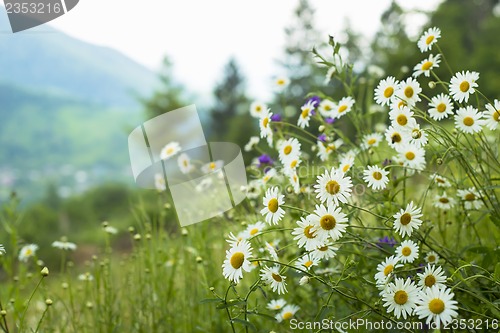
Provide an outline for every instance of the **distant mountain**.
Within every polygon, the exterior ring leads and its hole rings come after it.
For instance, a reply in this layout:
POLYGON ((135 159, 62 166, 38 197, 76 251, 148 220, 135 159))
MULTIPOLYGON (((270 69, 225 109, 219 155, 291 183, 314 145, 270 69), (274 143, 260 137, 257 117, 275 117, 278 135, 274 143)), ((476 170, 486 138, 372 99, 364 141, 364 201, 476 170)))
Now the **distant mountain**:
POLYGON ((10 190, 16 190, 23 199, 30 201, 40 198, 48 186, 55 185, 61 195, 65 196, 82 191, 91 186, 112 180, 131 182, 127 142, 128 132, 143 121, 143 108, 138 101, 138 96, 145 98, 151 96, 157 83, 156 74, 115 50, 86 43, 66 35, 46 25, 23 32, 12 34, 4 11, 0 11, 0 201, 5 200, 10 190))
POLYGON ((157 83, 156 75, 152 71, 113 49, 90 44, 71 37, 46 25, 16 34, 6 33, 11 29, 5 11, 0 11, 0 31, 5 32, 0 35, 0 82, 9 83, 29 88, 41 89, 62 95, 67 95, 73 98, 114 107, 133 108, 138 106, 137 97, 150 93, 152 89, 157 83))

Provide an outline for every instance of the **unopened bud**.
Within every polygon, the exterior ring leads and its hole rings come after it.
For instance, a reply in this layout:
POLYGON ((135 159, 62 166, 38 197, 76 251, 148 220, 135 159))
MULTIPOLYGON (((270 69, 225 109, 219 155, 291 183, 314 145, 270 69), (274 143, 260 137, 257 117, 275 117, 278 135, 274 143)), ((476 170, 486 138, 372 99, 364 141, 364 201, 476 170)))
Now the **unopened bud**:
POLYGON ((45 277, 49 275, 49 269, 46 267, 45 267, 40 271, 42 272, 40 272, 43 277, 45 277))

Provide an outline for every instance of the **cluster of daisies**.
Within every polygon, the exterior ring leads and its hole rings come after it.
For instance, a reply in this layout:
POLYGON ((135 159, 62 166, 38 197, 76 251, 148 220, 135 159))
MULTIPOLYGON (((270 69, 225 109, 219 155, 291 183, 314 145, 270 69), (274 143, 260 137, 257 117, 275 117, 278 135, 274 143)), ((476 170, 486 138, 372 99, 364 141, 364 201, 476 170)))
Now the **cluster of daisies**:
MULTIPOLYGON (((245 151, 257 150, 261 139, 265 139, 272 153, 260 155, 254 162, 263 172, 247 186, 247 198, 256 200, 262 198, 262 206, 257 208, 264 221, 257 221, 236 235, 231 233, 227 241, 230 246, 222 266, 224 277, 236 284, 242 279, 244 273, 257 269, 260 283, 268 286, 279 295, 287 293, 288 284, 298 273, 300 286, 307 283, 311 277, 336 271, 328 261, 336 256, 350 225, 349 216, 361 199, 353 194, 358 179, 373 192, 386 191, 391 184, 398 187, 395 170, 404 170, 404 178, 416 175, 426 169, 426 148, 431 140, 430 132, 419 123, 418 118, 439 122, 453 116, 456 130, 466 135, 480 132, 485 127, 495 131, 498 127, 500 107, 498 99, 484 106, 486 110, 480 111, 468 103, 470 96, 477 92, 479 73, 467 71, 456 73, 448 83, 438 80, 446 91, 429 98, 424 96, 417 78, 437 76, 434 71, 442 61, 441 54, 431 54, 415 66, 412 76, 402 80, 389 76, 378 83, 374 93, 374 99, 381 109, 388 107, 388 124, 372 133, 363 132, 355 142, 349 142, 331 127, 343 116, 356 111, 356 101, 348 95, 337 101, 316 96, 309 97, 296 113, 297 122, 284 127, 280 113, 273 113, 265 103, 257 101, 250 106, 250 112, 259 122, 260 136, 252 137, 245 147, 245 151), (277 239, 267 243, 260 235, 270 236, 272 230, 288 233, 296 243, 293 260, 286 259, 277 239), (352 171, 355 161, 374 154, 383 144, 389 148, 391 157, 378 164, 365 163, 361 173, 356 174, 352 171), (308 149, 303 146, 306 140, 300 135, 295 137, 282 129, 291 127, 299 133, 306 132, 314 121, 320 122, 317 138, 308 149), (314 170, 315 182, 304 176, 299 167, 311 163, 314 157, 318 157, 321 172, 314 170), (286 206, 285 201, 295 201, 291 198, 308 198, 300 207, 286 206), (291 210, 301 212, 299 218, 292 218, 291 210), (425 102, 422 97, 427 101, 427 112, 420 109, 425 102), (294 223, 291 229, 285 223, 288 219, 294 223), (258 238, 258 247, 252 247, 253 240, 258 238), (287 197, 293 193, 305 195, 287 197), (269 184, 285 185, 280 187, 269 184)), ((385 308, 398 319, 415 316, 439 327, 450 322, 458 314, 453 292, 446 285, 447 279, 438 254, 431 249, 424 256, 414 233, 424 224, 422 208, 411 201, 389 218, 379 222, 391 225, 402 240, 396 244, 395 252, 378 265, 374 278, 385 308), (415 269, 424 257, 427 265, 415 269)), ((473 187, 458 189, 452 194, 453 186, 449 179, 434 172, 429 178, 436 191, 432 206, 445 211, 457 206, 457 196, 463 209, 478 210, 484 205, 482 193, 473 187)), ((442 35, 439 29, 431 27, 417 42, 422 53, 432 50, 442 35)), ((269 309, 282 311, 275 317, 279 321, 290 319, 300 309, 293 304, 286 308, 284 299, 270 301, 269 309)), ((343 62, 336 53, 334 63, 328 72, 326 82, 330 81, 334 73, 342 71, 343 62)), ((277 84, 283 90, 289 80, 281 79, 277 84)), ((291 249, 288 241, 285 248, 291 249)))

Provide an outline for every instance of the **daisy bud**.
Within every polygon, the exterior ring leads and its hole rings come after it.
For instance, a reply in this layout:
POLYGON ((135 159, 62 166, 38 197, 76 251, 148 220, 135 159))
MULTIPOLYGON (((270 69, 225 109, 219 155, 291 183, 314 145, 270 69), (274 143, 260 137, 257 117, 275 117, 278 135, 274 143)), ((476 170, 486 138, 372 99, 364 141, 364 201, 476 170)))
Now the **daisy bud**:
POLYGON ((168 210, 168 209, 172 208, 171 207, 170 203, 166 203, 164 206, 164 208, 168 210))
POLYGON ((14 282, 18 282, 19 281, 19 277, 18 276, 14 276, 13 278, 14 282))
POLYGON ((209 289, 212 293, 215 289, 214 287, 210 287, 209 289))
POLYGON ((4 311, 3 308, 0 312, 0 315, 3 317, 5 317, 7 313, 5 309, 4 311))
POLYGON ((438 165, 442 165, 443 164, 443 160, 440 158, 439 157, 436 161, 436 162, 438 165))
POLYGON ((181 232, 181 233, 183 236, 187 236, 188 234, 188 233, 187 229, 183 228, 181 232))
POLYGON ((202 263, 203 259, 199 256, 196 257, 196 262, 198 263, 202 263))
POLYGON ((150 235, 152 234, 147 233, 145 236, 147 240, 150 240, 152 236, 150 235))
POLYGON ((109 225, 108 221, 103 221, 102 223, 102 227, 105 228, 109 226, 109 225))
POLYGON ((45 266, 44 265, 44 262, 41 260, 37 260, 36 264, 41 267, 45 266))
POLYGON ((299 284, 299 285, 303 285, 308 284, 310 279, 309 278, 308 276, 304 276, 300 279, 299 284))
POLYGON ((430 81, 428 84, 428 85, 430 89, 434 89, 436 87, 436 83, 434 81, 430 81))
POLYGON ((92 309, 93 307, 93 303, 89 301, 89 302, 86 303, 86 307, 89 309, 92 309))
POLYGON ((315 145, 311 147, 311 149, 313 152, 317 150, 317 146, 315 145))
POLYGON ((134 240, 139 241, 141 240, 141 235, 139 234, 135 234, 134 236, 134 240))
POLYGON ((26 276, 28 279, 32 278, 33 276, 34 275, 30 272, 28 272, 26 276))
POLYGON ((42 272, 40 272, 43 277, 45 277, 49 275, 49 271, 47 267, 45 267, 40 271, 42 272))
POLYGON ((318 128, 318 129, 319 132, 323 132, 325 130, 325 126, 324 125, 320 125, 318 128))
POLYGON ((65 282, 61 284, 61 286, 64 290, 68 288, 69 287, 68 283, 65 282))
POLYGON ((407 66, 402 66, 400 70, 401 70, 402 73, 407 73, 409 71, 409 67, 407 66))
POLYGON ((130 226, 128 229, 128 230, 130 233, 134 233, 135 231, 134 227, 130 226))
POLYGON ((53 303, 54 302, 50 299, 46 299, 45 302, 45 303, 47 306, 51 306, 53 303))

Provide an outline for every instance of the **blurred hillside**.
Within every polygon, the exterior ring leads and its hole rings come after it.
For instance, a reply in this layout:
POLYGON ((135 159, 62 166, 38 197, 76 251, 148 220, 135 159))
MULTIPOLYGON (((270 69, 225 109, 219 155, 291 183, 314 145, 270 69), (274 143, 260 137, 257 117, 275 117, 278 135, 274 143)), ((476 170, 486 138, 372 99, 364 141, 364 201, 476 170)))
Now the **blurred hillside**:
MULTIPOLYGON (((0 201, 5 200, 9 191, 15 189, 25 202, 41 198, 49 184, 54 183, 59 187, 59 194, 65 196, 82 191, 96 184, 111 180, 131 181, 128 172, 128 159, 127 136, 130 128, 134 127, 143 119, 142 106, 138 97, 149 96, 157 84, 156 74, 114 50, 89 44, 70 37, 45 25, 23 33, 2 35, 0 39, 0 164, 0 201)), ((0 31, 10 30, 5 12, 0 12, 0 31)))

